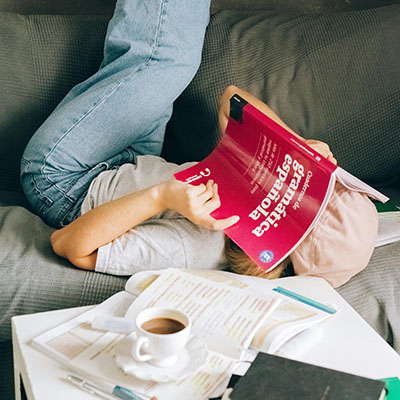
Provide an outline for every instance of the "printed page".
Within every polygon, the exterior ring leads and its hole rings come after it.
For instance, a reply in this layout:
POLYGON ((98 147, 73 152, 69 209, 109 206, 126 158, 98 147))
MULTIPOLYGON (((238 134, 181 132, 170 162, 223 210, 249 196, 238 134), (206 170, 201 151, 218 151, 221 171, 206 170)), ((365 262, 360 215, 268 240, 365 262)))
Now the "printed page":
POLYGON ((112 333, 106 333, 99 340, 69 363, 69 367, 77 372, 87 376, 88 372, 94 377, 103 379, 109 382, 149 396, 156 396, 158 400, 173 400, 180 399, 203 400, 212 396, 216 396, 221 395, 227 384, 236 360, 230 357, 210 351, 207 359, 205 365, 198 370, 194 375, 181 380, 164 383, 159 383, 140 380, 133 376, 123 372, 117 365, 115 358, 117 353, 118 346, 126 336, 120 334, 112 333))
POLYGON ((261 295, 254 294, 249 291, 220 283, 176 269, 167 269, 133 302, 126 315, 129 320, 134 320, 139 312, 148 307, 165 307, 174 308, 185 312, 191 317, 193 326, 192 330, 195 335, 205 340, 210 349, 234 358, 241 358, 244 349, 248 347, 255 333, 264 321, 273 311, 279 303, 278 297, 272 292, 261 295))
POLYGON ((91 328, 91 323, 94 317, 98 315, 107 315, 119 317, 123 317, 136 297, 124 291, 116 294, 103 302, 71 320, 48 331, 36 337, 32 341, 32 345, 52 358, 57 360, 62 363, 67 364, 89 348, 103 336, 105 335, 105 331, 95 330, 91 328))
MULTIPOLYGON (((260 326, 251 342, 251 347, 257 350, 273 354, 284 344, 291 338, 300 332, 323 321, 332 315, 319 309, 287 297, 280 294, 281 302, 260 326)), ((260 296, 271 293, 273 289, 277 287, 278 281, 265 279, 251 276, 240 275, 224 271, 212 270, 187 270, 186 273, 197 276, 238 289, 249 291, 260 296)), ((138 294, 146 288, 146 284, 154 282, 160 275, 162 271, 156 270, 151 271, 142 271, 132 276, 130 279, 131 288, 138 294)))
MULTIPOLYGON (((160 384, 148 381, 140 380, 123 372, 117 365, 115 360, 117 347, 127 335, 97 330, 91 327, 91 322, 96 315, 124 316, 136 297, 126 292, 119 292, 99 305, 73 319, 42 334, 33 339, 32 345, 39 350, 66 366, 70 371, 95 380, 100 378, 121 386, 144 393, 150 396, 155 396, 160 400, 174 400, 180 398, 200 400, 216 395, 220 395, 226 387, 236 360, 230 357, 210 351, 205 365, 194 375, 179 381, 160 384)), ((153 275, 154 279, 158 276, 153 275)))
MULTIPOLYGON (((280 347, 297 334, 310 327, 315 326, 333 315, 320 309, 288 297, 281 295, 281 302, 260 326, 252 340, 251 344, 251 348, 272 354, 276 353, 280 347)), ((206 277, 217 282, 222 282, 228 285, 241 289, 250 290, 252 293, 261 295, 273 290, 280 281, 276 280, 268 280, 252 276, 240 275, 228 272, 222 271, 191 270, 190 273, 206 277)))
POLYGON ((267 319, 258 330, 252 341, 251 346, 263 352, 273 354, 289 340, 300 332, 332 316, 327 313, 299 302, 284 300, 267 319))

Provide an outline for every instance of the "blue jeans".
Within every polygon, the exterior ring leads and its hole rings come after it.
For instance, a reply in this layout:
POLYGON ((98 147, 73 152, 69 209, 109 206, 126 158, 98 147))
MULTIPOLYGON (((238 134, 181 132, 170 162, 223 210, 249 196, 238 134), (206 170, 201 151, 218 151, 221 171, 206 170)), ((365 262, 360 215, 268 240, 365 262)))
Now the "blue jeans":
POLYGON ((209 18, 210 0, 118 0, 114 14, 109 24, 105 42, 104 59, 97 73, 72 89, 30 140, 23 155, 21 163, 21 180, 24 191, 33 209, 45 222, 54 227, 60 227, 67 224, 80 215, 81 204, 93 179, 101 172, 134 161, 136 154, 160 154, 162 147, 166 125, 171 115, 173 103, 192 79, 199 66, 205 31, 209 18))

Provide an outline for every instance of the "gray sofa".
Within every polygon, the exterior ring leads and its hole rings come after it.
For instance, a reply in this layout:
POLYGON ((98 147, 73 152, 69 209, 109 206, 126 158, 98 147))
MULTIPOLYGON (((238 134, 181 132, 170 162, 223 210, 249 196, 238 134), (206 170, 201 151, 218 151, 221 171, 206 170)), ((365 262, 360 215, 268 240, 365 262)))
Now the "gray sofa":
MULTIPOLYGON (((398 39, 400 32, 400 1, 345 1, 315 0, 306 2, 273 0, 219 0, 212 3, 212 17, 207 33, 201 67, 193 81, 177 101, 168 127, 163 154, 169 160, 178 162, 203 159, 218 142, 217 114, 218 98, 225 86, 234 84, 253 93, 265 101, 293 128, 306 137, 327 141, 342 166, 387 194, 396 202, 400 204, 400 142, 397 137, 400 130, 400 52, 398 39)), ((0 272, 0 391, 2 399, 12 398, 12 363, 10 318, 16 315, 98 303, 124 287, 126 278, 78 270, 52 253, 48 237, 52 230, 30 211, 19 184, 19 160, 25 145, 34 132, 73 85, 91 75, 101 63, 103 40, 108 22, 113 12, 114 0, 63 1, 59 0, 1 0, 0 6, 0 272)), ((337 290, 396 350, 400 352, 400 243, 377 248, 368 267, 337 290)))

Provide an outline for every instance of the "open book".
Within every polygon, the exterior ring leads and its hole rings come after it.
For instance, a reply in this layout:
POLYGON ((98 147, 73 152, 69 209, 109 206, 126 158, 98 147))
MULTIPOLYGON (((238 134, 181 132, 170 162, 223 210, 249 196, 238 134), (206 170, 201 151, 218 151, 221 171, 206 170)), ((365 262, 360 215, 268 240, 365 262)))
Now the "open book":
POLYGON ((238 361, 247 359, 259 350, 271 353, 278 351, 289 339, 303 330, 318 323, 335 314, 335 309, 281 288, 276 288, 276 282, 254 277, 243 276, 221 271, 185 271, 169 269, 160 272, 145 271, 132 276, 126 284, 126 290, 115 295, 81 315, 34 338, 31 344, 51 357, 61 362, 68 368, 83 374, 98 378, 164 400, 180 398, 205 399, 219 395, 223 392, 238 361), (194 375, 175 382, 158 383, 141 380, 127 374, 117 365, 116 358, 119 349, 127 338, 127 334, 97 330, 91 327, 91 323, 97 315, 124 316, 131 321, 143 309, 152 306, 171 307, 186 311, 192 318, 193 325, 192 333, 206 342, 208 354, 206 362, 194 375))
POLYGON ((227 128, 215 150, 204 160, 194 166, 175 174, 176 179, 189 183, 200 184, 212 179, 218 184, 221 206, 211 215, 217 218, 224 218, 234 215, 240 215, 240 221, 226 230, 226 234, 240 247, 263 269, 267 271, 271 270, 287 257, 307 236, 326 207, 334 188, 336 179, 349 189, 363 192, 379 201, 386 202, 388 198, 341 168, 332 163, 291 133, 237 95, 231 98, 231 109, 229 122, 227 128))

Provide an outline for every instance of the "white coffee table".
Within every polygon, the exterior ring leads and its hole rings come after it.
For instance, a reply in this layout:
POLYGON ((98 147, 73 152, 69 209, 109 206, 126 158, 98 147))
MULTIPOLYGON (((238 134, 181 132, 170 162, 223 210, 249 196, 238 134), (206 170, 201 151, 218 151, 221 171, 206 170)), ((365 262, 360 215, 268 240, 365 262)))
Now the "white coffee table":
MULTIPOLYGON (((304 354, 296 358, 302 361, 367 377, 374 378, 400 377, 400 357, 350 306, 347 302, 322 279, 305 277, 280 279, 280 285, 292 290, 315 298, 326 303, 338 305, 341 310, 339 314, 321 324, 324 332, 323 337, 304 354)), ((16 400, 21 399, 20 377, 22 379, 28 400, 93 400, 95 397, 78 389, 66 381, 67 371, 64 367, 30 346, 31 339, 39 334, 72 318, 88 309, 88 307, 77 308, 13 317, 12 322, 16 400)))

